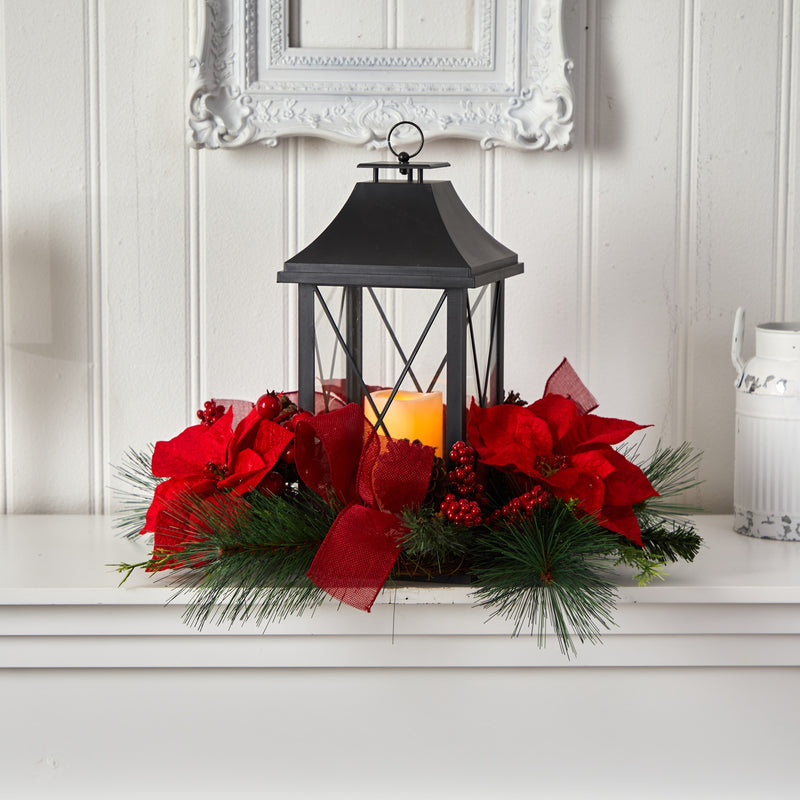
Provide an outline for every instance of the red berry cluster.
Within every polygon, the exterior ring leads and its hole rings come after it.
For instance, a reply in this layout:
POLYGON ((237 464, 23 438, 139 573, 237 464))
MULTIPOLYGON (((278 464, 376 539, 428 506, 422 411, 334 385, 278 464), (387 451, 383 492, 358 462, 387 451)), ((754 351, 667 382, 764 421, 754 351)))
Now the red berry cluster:
MULTIPOLYGON (((267 392, 259 397, 255 404, 259 414, 263 418, 281 425, 291 431, 295 431, 296 423, 313 415, 309 412, 298 408, 286 395, 273 392, 267 392)), ((295 460, 294 442, 292 440, 282 452, 279 460, 287 464, 294 464, 295 460)))
POLYGON ((204 408, 197 411, 196 414, 197 417, 203 425, 210 426, 224 415, 225 411, 224 406, 216 404, 213 400, 209 400, 204 403, 204 408))
POLYGON ((458 441, 452 446, 449 456, 454 468, 447 473, 451 490, 440 504, 440 509, 451 522, 471 527, 483 524, 483 509, 487 503, 484 486, 478 482, 475 450, 462 441, 458 441))
POLYGON ((540 485, 536 485, 530 490, 514 498, 501 508, 496 510, 489 516, 489 525, 521 515, 532 515, 537 509, 547 507, 550 499, 550 494, 540 485))
POLYGON ((483 520, 481 507, 476 501, 465 498, 457 498, 453 493, 446 495, 440 506, 440 510, 444 513, 448 520, 453 523, 469 527, 473 527, 481 524, 483 520))

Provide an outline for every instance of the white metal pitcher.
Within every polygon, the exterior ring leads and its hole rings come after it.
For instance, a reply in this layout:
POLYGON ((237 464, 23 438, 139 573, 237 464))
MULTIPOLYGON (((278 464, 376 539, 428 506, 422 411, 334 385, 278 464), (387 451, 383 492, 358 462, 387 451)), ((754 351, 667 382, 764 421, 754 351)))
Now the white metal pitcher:
POLYGON ((744 324, 744 308, 738 308, 734 325, 731 356, 737 372, 736 399, 734 493, 734 531, 754 537, 800 541, 800 322, 768 323, 756 325, 756 355, 744 364, 742 358, 742 336, 744 324))

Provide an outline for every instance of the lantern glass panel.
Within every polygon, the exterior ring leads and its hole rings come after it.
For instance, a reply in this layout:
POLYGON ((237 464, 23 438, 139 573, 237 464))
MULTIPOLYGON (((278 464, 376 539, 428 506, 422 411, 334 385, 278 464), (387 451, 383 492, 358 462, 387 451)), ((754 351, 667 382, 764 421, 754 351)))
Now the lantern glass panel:
POLYGON ((379 322, 380 328, 374 328, 382 337, 386 352, 386 384, 393 386, 402 374, 406 373, 399 387, 403 390, 421 392, 444 391, 446 386, 446 374, 442 365, 446 352, 446 315, 442 306, 436 314, 436 309, 442 295, 441 290, 403 289, 387 289, 387 303, 384 308, 386 319, 379 322), (420 338, 427 327, 429 329, 421 343, 420 338), (413 355, 413 360, 406 370, 406 365, 413 355))
MULTIPOLYGON (((419 393, 440 392, 446 397, 447 385, 447 315, 444 309, 442 292, 438 290, 360 287, 318 287, 315 317, 315 384, 325 398, 325 407, 330 408, 330 393, 344 400, 361 402, 364 391, 383 388, 419 393)), ((465 322, 467 347, 466 358, 466 408, 473 399, 482 406, 497 402, 496 377, 497 345, 494 332, 498 325, 495 286, 491 284, 468 291, 468 312, 465 322)))
POLYGON ((326 315, 326 311, 332 316, 337 330, 344 336, 346 332, 346 297, 342 287, 328 287, 322 286, 318 288, 320 296, 315 304, 315 331, 314 354, 315 367, 314 371, 316 388, 325 398, 325 411, 330 410, 329 400, 331 390, 338 398, 344 391, 344 383, 347 372, 347 360, 342 347, 326 315))
MULTIPOLYGON (((446 316, 440 290, 426 290, 364 287, 360 289, 360 380, 350 388, 350 400, 362 388, 388 387, 414 392, 446 391, 446 316)), ((354 339, 348 333, 348 307, 347 292, 353 288, 337 287, 319 287, 315 309, 315 382, 317 389, 325 394, 329 388, 341 395, 345 395, 348 367, 355 368, 345 353, 345 345, 354 339)), ((351 346, 351 357, 358 363, 359 357, 355 347, 351 346)))
POLYGON ((467 406, 472 398, 480 406, 491 405, 499 401, 495 387, 496 377, 497 345, 494 333, 499 323, 497 316, 499 312, 494 284, 488 284, 468 291, 467 350, 467 406))

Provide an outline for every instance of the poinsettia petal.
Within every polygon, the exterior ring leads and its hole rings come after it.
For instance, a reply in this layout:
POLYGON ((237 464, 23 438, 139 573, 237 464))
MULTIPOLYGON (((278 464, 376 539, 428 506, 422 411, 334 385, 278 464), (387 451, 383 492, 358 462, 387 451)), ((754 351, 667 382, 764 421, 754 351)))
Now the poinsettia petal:
POLYGON ((273 468, 282 453, 294 437, 294 433, 272 421, 261 418, 255 408, 237 427, 232 440, 228 458, 228 475, 220 483, 221 488, 233 489, 236 494, 242 494, 254 490, 267 473, 273 468))
POLYGON ((268 468, 263 467, 249 471, 242 471, 228 477, 218 485, 222 488, 227 488, 232 490, 234 494, 241 495, 254 490, 270 470, 268 468))
POLYGON ((610 446, 603 446, 570 455, 570 463, 575 466, 591 472, 601 478, 604 482, 613 473, 616 468, 612 459, 609 455, 615 452, 610 446))
POLYGON ((251 447, 258 427, 263 420, 257 408, 254 406, 250 412, 237 424, 230 439, 229 456, 229 460, 235 459, 236 452, 251 447))
POLYGON ((480 408, 473 402, 470 411, 467 428, 469 441, 477 452, 478 460, 486 464, 503 468, 512 468, 529 475, 538 474, 535 464, 537 455, 549 455, 552 451, 552 438, 546 422, 538 417, 528 408, 516 405, 503 404, 487 408, 480 408))
POLYGON ((642 545, 641 530, 636 516, 630 506, 606 506, 603 509, 598 521, 602 526, 627 538, 640 546, 642 545))
POLYGON ((602 417, 591 414, 587 414, 577 418, 572 428, 559 444, 560 452, 569 453, 603 444, 612 445, 623 441, 634 432, 652 426, 648 425, 640 425, 631 421, 619 419, 602 417))
MULTIPOLYGON (((216 482, 210 479, 193 477, 194 478, 173 478, 162 482, 156 487, 153 500, 146 515, 145 525, 140 533, 154 533, 154 554, 180 552, 186 542, 196 540, 197 536, 193 531, 189 519, 191 504, 202 498, 210 496, 216 492, 216 482)), ((178 566, 177 561, 169 566, 178 566)))
POLYGON ((270 420, 262 420, 258 426, 252 447, 261 457, 268 468, 274 466, 281 454, 291 442, 295 434, 286 428, 270 420))
POLYGON ((537 416, 546 422, 552 435, 554 451, 561 452, 557 443, 573 428, 579 415, 575 402, 571 399, 561 395, 550 394, 531 404, 528 408, 537 416))
POLYGON ((605 493, 605 487, 602 479, 590 471, 572 467, 568 467, 548 476, 545 482, 555 497, 567 501, 576 501, 580 509, 591 514, 597 514, 603 508, 605 493))
POLYGON ((606 488, 606 503, 615 506, 632 506, 658 494, 641 469, 632 463, 621 454, 610 448, 606 457, 614 469, 605 480, 606 488))
POLYGON ((224 480, 220 481, 220 486, 225 488, 236 483, 235 479, 238 474, 249 473, 265 467, 264 459, 253 449, 248 448, 237 453, 234 462, 229 467, 230 473, 224 480))
POLYGON ((151 472, 156 477, 187 477, 201 475, 209 462, 220 465, 225 463, 227 447, 231 437, 231 425, 232 413, 230 408, 222 417, 210 426, 200 424, 189 427, 172 440, 156 442, 151 463, 151 472))

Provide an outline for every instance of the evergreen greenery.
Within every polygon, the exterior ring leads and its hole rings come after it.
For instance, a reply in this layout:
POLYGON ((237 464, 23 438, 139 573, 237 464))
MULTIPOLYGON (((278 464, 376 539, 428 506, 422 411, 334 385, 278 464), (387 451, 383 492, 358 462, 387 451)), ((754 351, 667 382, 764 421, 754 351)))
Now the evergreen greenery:
POLYGON ((616 594, 610 561, 617 551, 617 537, 599 526, 591 517, 576 517, 568 503, 554 502, 534 515, 520 517, 478 537, 475 544, 473 573, 478 605, 490 608, 492 617, 501 616, 513 622, 515 636, 527 630, 532 634, 536 631, 540 646, 544 645, 549 625, 564 653, 576 653, 573 637, 596 642, 602 630, 611 626, 616 594))
POLYGON ((151 460, 154 447, 150 445, 147 449, 139 451, 131 448, 123 454, 122 463, 113 469, 122 487, 115 487, 115 496, 117 500, 118 510, 115 520, 115 527, 127 538, 134 538, 140 533, 155 490, 161 479, 153 477, 151 470, 151 460))
POLYGON ((425 507, 417 510, 407 510, 401 515, 409 533, 404 540, 400 558, 392 576, 414 577, 420 579, 429 579, 448 574, 463 573, 467 571, 468 557, 474 537, 472 529, 451 524, 444 515, 436 512, 433 508, 425 507))
POLYGON ((200 628, 207 622, 244 622, 250 618, 263 625, 315 608, 328 596, 306 578, 306 573, 335 516, 334 510, 309 491, 301 490, 274 497, 253 492, 232 521, 227 509, 212 506, 205 511, 202 526, 207 535, 202 541, 189 543, 179 555, 185 563, 202 565, 202 569, 193 569, 182 575, 179 592, 189 588, 189 603, 184 617, 187 622, 200 628))
MULTIPOLYGON (((473 586, 476 604, 513 623, 513 634, 536 633, 540 647, 552 633, 567 656, 576 652, 575 641, 595 641, 612 625, 616 596, 614 568, 621 564, 631 567, 640 585, 662 577, 668 563, 694 559, 702 543, 686 515, 694 510, 679 504, 678 496, 697 485, 696 475, 700 454, 688 445, 668 449, 659 442, 652 456, 639 465, 660 495, 634 508, 642 531, 643 548, 600 526, 589 516, 576 516, 572 504, 554 500, 531 515, 520 515, 493 527, 466 528, 452 523, 432 505, 402 513, 408 531, 392 579, 437 579, 459 573, 473 586)), ((169 547, 163 530, 159 537, 165 549, 141 563, 117 565, 126 578, 134 569, 162 570, 186 606, 185 621, 201 629, 208 622, 232 624, 252 620, 261 625, 314 610, 328 596, 305 577, 316 552, 340 510, 301 485, 289 486, 279 497, 253 492, 246 496, 216 495, 217 503, 186 496, 168 511, 175 521, 176 547, 169 547), (186 530, 197 532, 187 542, 186 530)), ((140 533, 158 480, 150 473, 152 449, 128 452, 117 474, 127 488, 117 492, 120 508, 116 525, 126 537, 140 533)), ((635 462, 638 454, 635 447, 623 454, 635 462)))

